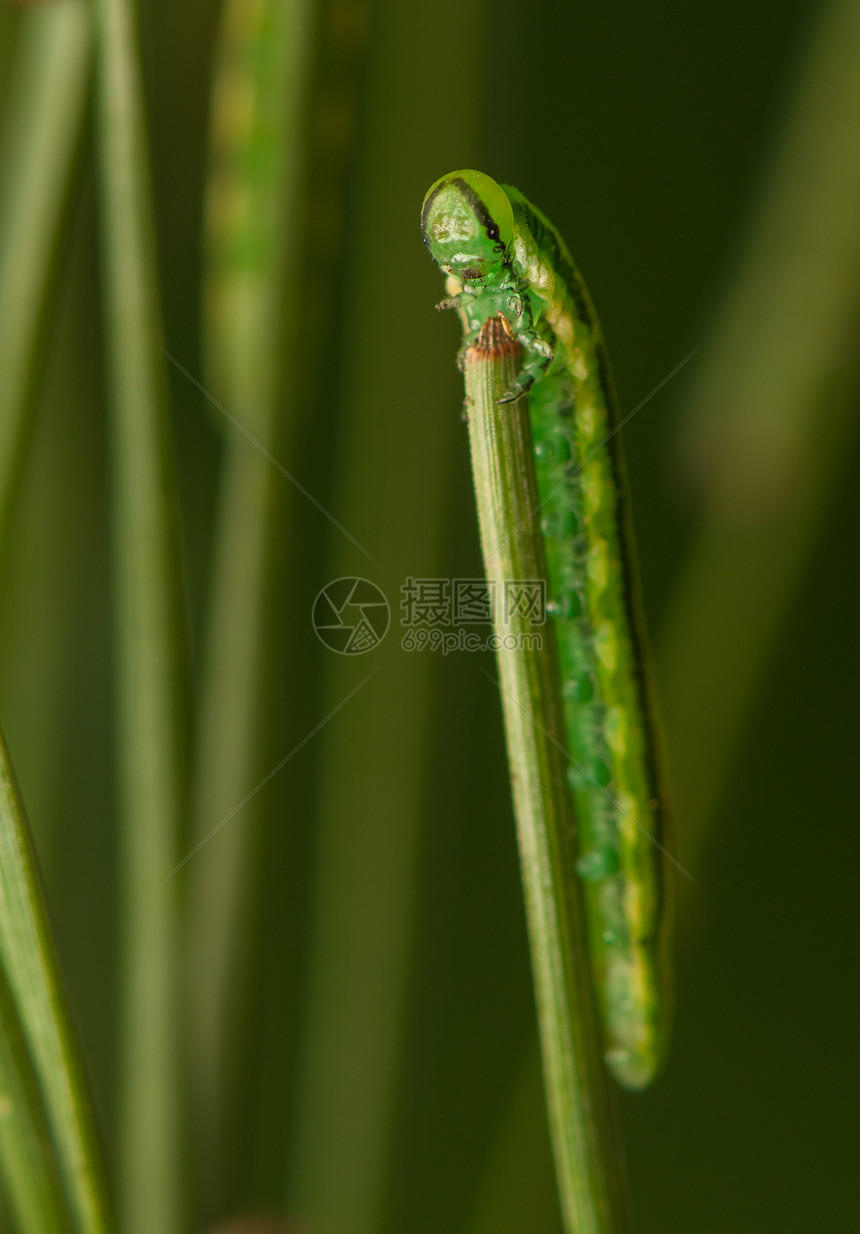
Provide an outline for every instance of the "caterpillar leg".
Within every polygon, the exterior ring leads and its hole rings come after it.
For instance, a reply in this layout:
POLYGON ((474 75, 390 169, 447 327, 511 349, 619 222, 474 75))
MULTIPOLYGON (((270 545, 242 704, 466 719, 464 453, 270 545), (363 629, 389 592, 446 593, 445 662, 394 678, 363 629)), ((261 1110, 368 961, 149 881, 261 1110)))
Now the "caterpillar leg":
POLYGON ((516 329, 514 336, 523 347, 526 355, 526 359, 515 383, 499 398, 498 403, 512 402, 527 392, 533 384, 543 376, 551 365, 555 357, 554 347, 532 326, 516 329))
POLYGON ((535 322, 531 300, 528 295, 522 295, 519 290, 511 289, 508 294, 504 311, 501 315, 507 333, 523 347, 525 360, 515 383, 499 398, 498 403, 513 402, 527 392, 537 379, 543 376, 553 362, 555 352, 551 342, 539 329, 535 322))

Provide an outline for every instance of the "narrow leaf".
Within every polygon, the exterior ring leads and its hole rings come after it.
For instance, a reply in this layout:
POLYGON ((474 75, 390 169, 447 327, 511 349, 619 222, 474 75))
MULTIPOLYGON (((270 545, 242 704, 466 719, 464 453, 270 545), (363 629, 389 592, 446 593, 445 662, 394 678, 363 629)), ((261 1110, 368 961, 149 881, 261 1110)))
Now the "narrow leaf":
POLYGON ((179 605, 176 566, 176 512, 173 492, 150 195, 134 7, 128 0, 102 0, 97 4, 102 225, 111 412, 117 687, 117 740, 122 850, 121 886, 124 1000, 120 1095, 122 1222, 125 1234, 176 1234, 180 1227, 180 1180, 177 988, 176 882, 166 881, 177 860, 177 834, 181 811, 179 605))
POLYGON ((67 1195, 65 1207, 80 1234, 102 1234, 112 1228, 91 1110, 65 1007, 31 839, 5 744, 0 732, 0 965, 0 1014, 5 1041, 0 1057, 0 1103, 0 1143, 18 1212, 37 1224, 24 1226, 35 1231, 67 1228, 56 1186, 54 1153, 58 1161, 67 1195), (47 1142, 45 1125, 50 1129, 53 1145, 47 1142), (16 1129, 5 1120, 16 1121, 16 1129))

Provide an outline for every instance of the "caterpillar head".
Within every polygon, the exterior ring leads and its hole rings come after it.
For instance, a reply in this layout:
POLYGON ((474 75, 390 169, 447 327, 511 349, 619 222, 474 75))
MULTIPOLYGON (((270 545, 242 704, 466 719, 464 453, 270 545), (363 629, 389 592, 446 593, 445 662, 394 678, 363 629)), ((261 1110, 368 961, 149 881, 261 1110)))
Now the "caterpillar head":
POLYGON ((513 213, 510 201, 503 189, 489 176, 475 170, 461 170, 442 177, 427 191, 422 210, 422 229, 424 241, 434 259, 444 271, 457 277, 465 284, 479 282, 499 270, 504 263, 513 235, 513 213))

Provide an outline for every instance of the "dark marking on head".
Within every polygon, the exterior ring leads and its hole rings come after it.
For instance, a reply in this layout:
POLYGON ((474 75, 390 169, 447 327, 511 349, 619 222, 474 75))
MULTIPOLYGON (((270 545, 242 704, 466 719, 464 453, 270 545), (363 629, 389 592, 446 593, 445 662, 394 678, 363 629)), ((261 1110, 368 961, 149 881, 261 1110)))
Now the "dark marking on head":
POLYGON ((472 188, 460 177, 456 177, 449 182, 459 190, 470 204, 478 221, 485 231, 490 240, 499 240, 498 226, 490 214, 484 202, 472 188))

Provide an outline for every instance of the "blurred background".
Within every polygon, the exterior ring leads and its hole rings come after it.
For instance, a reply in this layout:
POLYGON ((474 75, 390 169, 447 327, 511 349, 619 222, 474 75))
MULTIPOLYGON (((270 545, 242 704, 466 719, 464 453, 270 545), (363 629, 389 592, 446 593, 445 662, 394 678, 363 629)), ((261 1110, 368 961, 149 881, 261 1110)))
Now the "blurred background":
MULTIPOLYGON (((453 315, 434 314, 442 280, 421 244, 418 216, 425 189, 444 172, 474 166, 518 187, 558 225, 587 280, 609 344, 622 415, 657 390, 624 429, 643 587, 675 787, 675 849, 696 880, 677 887, 675 1030, 665 1073, 648 1093, 618 1096, 637 1231, 851 1231, 860 1219, 854 1181, 857 894, 857 505, 860 284, 860 4, 819 0, 597 6, 551 0, 439 0, 429 8, 392 0, 150 1, 136 15, 151 182, 167 400, 179 514, 183 807, 165 894, 175 899, 172 1124, 181 1184, 180 1229, 206 1231, 244 1214, 268 1215, 308 1234, 501 1234, 561 1230, 542 1100, 529 964, 499 707, 489 655, 402 650, 399 603, 406 578, 473 578, 481 573, 453 315), (393 609, 389 635, 366 655, 338 656, 318 641, 309 616, 319 589, 345 575, 374 581, 393 609)), ((85 2, 0 9, 0 240, 22 252, 29 220, 11 209, 29 115, 46 98, 36 49, 52 45, 64 127, 47 161, 57 174, 28 286, 35 305, 27 318, 19 282, 0 279, 0 318, 9 339, 0 380, 0 615, 0 713, 36 839, 58 949, 115 1185, 123 1192, 122 1002, 129 962, 118 828, 112 490, 99 117, 104 42, 69 33, 92 16, 85 2)))

